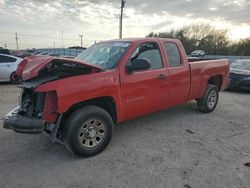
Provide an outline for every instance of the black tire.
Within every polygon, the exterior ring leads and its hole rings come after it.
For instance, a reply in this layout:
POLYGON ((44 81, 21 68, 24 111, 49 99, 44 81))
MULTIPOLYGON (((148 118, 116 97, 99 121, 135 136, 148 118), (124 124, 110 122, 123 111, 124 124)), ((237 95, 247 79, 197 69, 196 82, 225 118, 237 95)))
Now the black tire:
POLYGON ((12 74, 11 72, 10 79, 10 83, 12 84, 16 84, 17 83, 16 78, 15 72, 13 72, 12 74))
POLYGON ((219 90, 217 86, 216 85, 208 84, 204 95, 203 97, 198 99, 197 102, 198 110, 201 112, 205 113, 209 113, 213 111, 216 107, 218 102, 219 96, 219 90))
POLYGON ((65 143, 67 148, 77 155, 87 157, 93 156, 101 152, 106 148, 110 141, 112 137, 114 128, 113 121, 110 115, 106 111, 99 107, 95 106, 85 106, 77 110, 72 113, 67 120, 63 128, 63 139, 65 143), (91 127, 92 120, 96 122, 101 125, 94 123, 92 124, 96 124, 96 126, 91 127), (92 131, 92 137, 95 133, 95 137, 91 138, 90 134, 92 131), (98 130, 98 126, 101 126, 103 130, 99 129, 98 130), (97 142, 101 142, 95 146, 94 146, 97 142), (99 136, 99 140, 97 140, 98 136, 99 136), (103 135, 98 135, 103 133, 103 135))

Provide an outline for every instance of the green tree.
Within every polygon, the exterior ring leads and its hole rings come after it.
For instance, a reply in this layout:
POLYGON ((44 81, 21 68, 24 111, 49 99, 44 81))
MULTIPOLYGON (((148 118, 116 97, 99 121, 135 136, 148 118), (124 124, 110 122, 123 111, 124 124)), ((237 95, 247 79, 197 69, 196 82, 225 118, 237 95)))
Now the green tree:
POLYGON ((246 55, 250 56, 250 36, 249 38, 243 39, 239 40, 241 41, 235 42, 231 45, 230 53, 232 54, 239 55, 243 56, 246 55))
POLYGON ((226 30, 220 30, 216 29, 210 25, 208 24, 193 24, 195 25, 185 26, 179 29, 171 29, 170 31, 158 33, 151 32, 147 37, 173 38, 176 38, 180 40, 184 46, 186 50, 187 54, 189 54, 193 51, 199 49, 205 50, 207 54, 216 55, 228 55, 232 53, 233 52, 238 53, 242 52, 241 53, 245 55, 250 54, 248 50, 249 46, 249 40, 243 40, 236 44, 232 45, 232 42, 229 40, 228 35, 228 31, 226 30), (244 48, 244 50, 241 49, 244 48))

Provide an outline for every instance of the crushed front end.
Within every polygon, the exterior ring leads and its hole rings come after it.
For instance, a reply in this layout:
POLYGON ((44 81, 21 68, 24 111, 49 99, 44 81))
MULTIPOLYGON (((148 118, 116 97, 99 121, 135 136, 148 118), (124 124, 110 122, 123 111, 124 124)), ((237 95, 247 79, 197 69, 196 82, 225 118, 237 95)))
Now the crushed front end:
POLYGON ((42 93, 35 93, 33 89, 31 88, 22 88, 21 91, 19 103, 19 106, 15 108, 6 115, 4 119, 4 128, 9 129, 11 129, 17 132, 26 133, 40 133, 44 131, 48 128, 47 127, 48 122, 45 123, 46 118, 47 119, 51 121, 56 121, 56 119, 58 115, 55 111, 56 94, 54 92, 42 93), (44 115, 46 111, 47 115, 44 115), (50 107, 49 112, 48 111, 48 107, 49 109, 50 107))
POLYGON ((98 67, 87 64, 83 62, 63 58, 41 57, 30 59, 22 71, 22 75, 23 81, 19 86, 21 90, 19 101, 19 106, 14 109, 7 114, 3 120, 4 128, 13 130, 17 132, 26 133, 39 133, 46 132, 52 134, 55 138, 58 132, 62 116, 65 111, 58 112, 59 105, 58 102, 58 96, 57 89, 62 87, 62 82, 57 81, 70 79, 72 77, 77 77, 103 71, 98 67))

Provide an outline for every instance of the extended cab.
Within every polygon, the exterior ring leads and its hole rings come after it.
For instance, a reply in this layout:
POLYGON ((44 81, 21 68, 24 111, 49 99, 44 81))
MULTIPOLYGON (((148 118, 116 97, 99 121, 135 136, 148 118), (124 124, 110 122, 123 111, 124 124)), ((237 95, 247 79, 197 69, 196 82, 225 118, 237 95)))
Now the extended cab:
POLYGON ((110 141, 113 133, 113 125, 120 122, 184 103, 191 100, 196 100, 198 108, 201 112, 212 112, 218 103, 219 91, 224 90, 228 82, 229 64, 227 60, 210 60, 188 59, 180 40, 172 39, 145 38, 147 39, 127 39, 107 41, 95 44, 87 49, 74 60, 52 57, 37 57, 30 60, 22 71, 23 84, 19 85, 21 89, 19 106, 7 114, 4 120, 4 127, 21 133, 46 133, 54 141, 61 142, 77 155, 91 156, 103 151, 110 141))

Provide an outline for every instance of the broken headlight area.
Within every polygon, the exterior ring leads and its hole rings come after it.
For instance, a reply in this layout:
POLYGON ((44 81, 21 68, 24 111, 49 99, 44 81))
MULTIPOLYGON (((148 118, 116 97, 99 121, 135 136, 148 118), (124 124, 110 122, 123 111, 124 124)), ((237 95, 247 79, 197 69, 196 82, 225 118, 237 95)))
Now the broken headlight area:
POLYGON ((21 116, 24 116, 32 118, 42 119, 43 117, 43 113, 45 98, 46 94, 44 93, 35 93, 32 89, 28 89, 24 88, 26 89, 22 89, 22 95, 20 98, 20 108, 18 112, 21 116))
POLYGON ((47 92, 36 92, 32 89, 22 88, 19 107, 14 109, 5 116, 4 121, 4 128, 13 130, 17 132, 26 133, 40 133, 46 130, 47 125, 55 122, 58 116, 57 109, 57 97, 55 91, 47 92))

